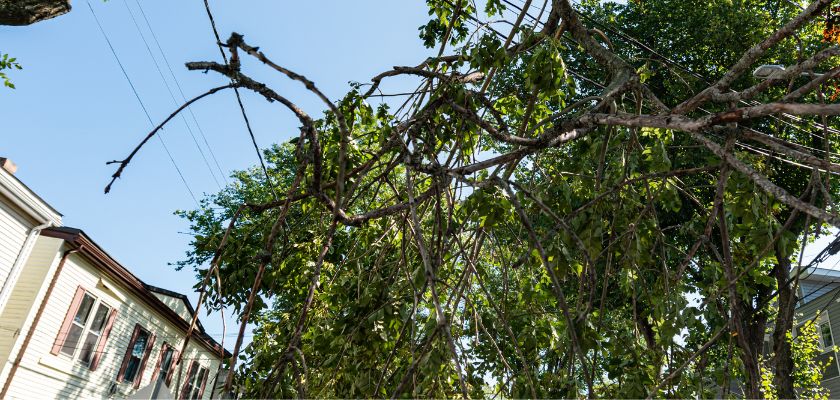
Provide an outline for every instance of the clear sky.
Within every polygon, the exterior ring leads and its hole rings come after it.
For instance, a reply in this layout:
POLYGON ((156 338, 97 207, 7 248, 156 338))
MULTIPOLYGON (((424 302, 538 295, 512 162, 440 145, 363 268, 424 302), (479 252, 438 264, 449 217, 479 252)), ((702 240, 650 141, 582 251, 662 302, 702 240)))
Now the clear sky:
MULTIPOLYGON (((83 229, 103 248, 147 283, 188 294, 194 304, 197 298, 191 287, 196 283, 192 271, 176 271, 168 264, 182 259, 190 239, 185 222, 172 214, 177 209, 190 209, 196 206, 157 139, 144 148, 107 196, 102 191, 114 169, 104 162, 124 158, 151 126, 99 30, 86 2, 77 0, 69 14, 27 27, 0 27, 0 52, 16 56, 25 69, 8 74, 18 89, 0 88, 0 156, 8 157, 20 166, 16 176, 64 214, 64 225, 83 229)), ((424 1, 364 0, 313 0, 305 1, 210 1, 223 41, 233 30, 245 35, 247 43, 261 47, 273 60, 309 77, 331 98, 338 99, 348 90, 348 81, 367 82, 372 76, 395 65, 416 65, 430 54, 417 37, 417 28, 428 20, 424 1)), ((184 61, 221 60, 201 0, 175 1, 141 0, 143 10, 187 98, 226 82, 217 75, 186 71, 184 61)), ((135 0, 94 1, 90 2, 155 124, 177 108, 131 18, 131 9, 177 100, 182 99, 135 0)), ((217 94, 193 106, 193 112, 224 174, 256 164, 256 157, 232 92, 217 94)), ((163 133, 164 140, 196 196, 220 190, 182 120, 177 117, 163 133)), ((296 136, 297 121, 282 108, 244 91, 244 100, 260 147, 296 136)), ((270 84, 316 117, 325 108, 297 82, 291 82, 251 61, 243 67, 249 74, 270 84)), ((189 113, 184 114, 212 169, 217 167, 189 113)), ((221 321, 217 314, 203 319, 209 333, 221 341, 221 321)), ((408 82, 390 82, 382 88, 388 93, 408 89, 408 82)), ((230 349, 235 338, 235 322, 229 321, 225 346, 230 349)))

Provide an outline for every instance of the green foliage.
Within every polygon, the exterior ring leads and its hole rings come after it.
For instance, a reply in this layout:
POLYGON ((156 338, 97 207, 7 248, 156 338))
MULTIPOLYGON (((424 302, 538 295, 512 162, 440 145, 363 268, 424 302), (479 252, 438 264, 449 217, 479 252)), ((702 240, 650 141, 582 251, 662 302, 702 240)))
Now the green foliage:
MULTIPOLYGON (((791 344, 792 358, 794 362, 793 380, 795 389, 801 398, 825 400, 829 398, 828 389, 821 385, 824 371, 828 364, 835 361, 831 358, 821 362, 817 359, 824 351, 820 345, 821 338, 813 319, 805 322, 797 328, 797 336, 793 337, 790 331, 785 337, 791 344)), ((774 400, 778 398, 773 382, 773 374, 769 367, 765 365, 762 369, 762 391, 766 399, 774 400)), ((772 353, 766 357, 773 357, 772 353)))
MULTIPOLYGON (((819 222, 799 217, 784 227, 793 210, 771 196, 749 176, 736 171, 726 174, 720 216, 706 233, 721 174, 721 160, 684 133, 671 129, 629 126, 588 126, 573 140, 541 147, 526 156, 508 158, 496 168, 464 173, 460 169, 523 148, 494 138, 508 134, 534 139, 600 103, 602 87, 612 76, 566 34, 548 38, 535 26, 520 25, 517 37, 528 45, 514 52, 502 47, 504 37, 471 30, 468 18, 478 13, 473 1, 427 0, 431 20, 419 30, 425 46, 444 48, 456 57, 429 59, 427 75, 451 74, 425 83, 423 93, 400 107, 370 105, 357 84, 337 105, 348 125, 344 211, 348 218, 396 208, 395 212, 329 229, 337 215, 326 200, 336 198, 342 128, 332 111, 314 122, 323 167, 316 177, 311 137, 278 144, 265 152, 273 194, 260 167, 234 173, 232 185, 202 201, 201 209, 178 212, 191 224, 192 246, 179 268, 193 268, 202 279, 235 212, 245 204, 220 255, 219 281, 208 287, 207 307, 231 309, 241 317, 260 263, 269 260, 250 320, 256 334, 239 361, 236 382, 247 396, 292 397, 441 397, 461 397, 459 374, 471 397, 613 397, 717 397, 716 389, 750 377, 729 318, 734 309, 746 317, 753 333, 773 322, 778 281, 774 272, 797 252, 801 233, 814 229, 819 222), (264 246, 283 207, 266 205, 288 194, 293 198, 272 249, 264 246), (460 79, 476 72, 495 76, 484 92, 460 79), (314 275, 323 246, 330 240, 319 275, 314 275), (303 306, 314 278, 312 307, 303 306), (702 357, 693 353, 715 337, 702 357), (299 174, 302 185, 288 193, 299 174), (302 320, 300 342, 293 335, 302 320), (561 292, 569 313, 560 305, 561 292)), ((678 104, 721 76, 747 48, 791 18, 796 8, 776 1, 715 0, 696 4, 672 0, 629 1, 621 4, 591 0, 580 4, 586 16, 641 40, 658 55, 612 33, 608 46, 627 61, 647 87, 668 105, 678 104)), ((792 194, 803 196, 813 171, 735 146, 732 154, 792 194)), ((798 389, 819 398, 819 366, 807 332, 792 342, 798 389)), ((764 118, 740 124, 813 148, 840 151, 838 144, 817 142, 817 135, 764 118)), ((602 107, 628 116, 650 106, 630 90, 602 107)), ((800 44, 788 39, 775 48, 760 62, 794 64, 800 44)), ((819 48, 821 36, 809 25, 798 38, 803 48, 819 48)), ((826 179, 826 198, 840 195, 836 179, 826 179)), ((487 1, 486 15, 503 14, 502 2, 487 1)), ((774 389, 767 370, 760 377, 768 396, 774 389)), ((719 144, 727 140, 719 131, 702 132, 719 144)), ((747 75, 732 85, 741 89, 756 83, 747 75)))
POLYGON ((17 62, 16 58, 11 57, 7 54, 0 53, 0 78, 3 82, 4 86, 14 89, 15 85, 11 81, 3 70, 15 70, 13 69, 21 70, 22 66, 17 62))

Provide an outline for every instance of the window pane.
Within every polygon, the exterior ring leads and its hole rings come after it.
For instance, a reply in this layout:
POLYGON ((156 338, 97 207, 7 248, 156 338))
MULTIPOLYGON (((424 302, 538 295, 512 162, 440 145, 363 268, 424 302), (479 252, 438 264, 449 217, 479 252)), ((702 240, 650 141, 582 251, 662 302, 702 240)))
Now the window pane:
POLYGON ((125 382, 134 382, 140 366, 140 364, 145 352, 149 336, 148 332, 141 330, 132 346, 132 350, 129 356, 128 362, 123 378, 125 382))
POLYGON ((139 364, 140 360, 134 357, 130 357, 124 375, 124 382, 133 382, 135 378, 139 364))
POLYGON ((187 385, 185 389, 183 397, 190 399, 193 398, 193 390, 195 387, 195 378, 198 373, 198 365, 193 364, 192 368, 190 368, 189 374, 187 378, 187 385))
POLYGON ((146 345, 148 340, 148 333, 144 331, 141 331, 138 336, 134 344, 133 349, 131 355, 132 357, 141 358, 145 352, 146 345))
POLYGON ((90 331, 87 335, 82 348, 80 355, 80 361, 85 364, 89 364, 91 360, 98 342, 99 336, 97 333, 90 331))
POLYGON ((110 310, 107 306, 100 304, 98 307, 91 324, 90 331, 101 333, 106 321, 108 313, 110 310))
POLYGON ((92 306, 95 300, 96 299, 86 293, 80 305, 74 318, 74 322, 84 325, 87 320, 92 306))
POLYGON ((827 349, 832 346, 833 346, 833 339, 831 335, 830 327, 828 323, 824 323, 820 326, 823 342, 824 348, 827 349))
POLYGON ((205 368, 200 368, 199 372, 197 375, 193 385, 193 389, 191 397, 193 399, 199 399, 199 395, 201 391, 201 385, 207 374, 208 374, 208 370, 205 368))
POLYGON ((71 324, 71 326, 66 337, 61 349, 61 353, 72 356, 77 348, 79 343, 83 328, 75 324, 71 324))
POLYGON ((163 354, 161 363, 160 367, 159 378, 165 380, 168 373, 171 368, 171 366, 173 359, 174 351, 172 348, 168 348, 163 354))

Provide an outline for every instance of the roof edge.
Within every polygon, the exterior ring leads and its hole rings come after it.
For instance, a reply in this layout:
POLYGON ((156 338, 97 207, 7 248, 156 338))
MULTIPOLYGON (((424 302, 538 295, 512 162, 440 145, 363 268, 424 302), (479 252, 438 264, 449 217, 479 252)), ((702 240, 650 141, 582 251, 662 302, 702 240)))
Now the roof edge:
POLYGON ((61 225, 62 214, 42 198, 14 175, 5 170, 0 167, 0 193, 6 196, 19 207, 29 214, 34 219, 42 223, 51 222, 56 225, 61 225))
MULTIPOLYGON (((95 265, 127 287, 131 292, 180 329, 186 334, 190 323, 184 319, 157 297, 148 289, 146 284, 113 258, 98 245, 81 229, 66 227, 51 227, 41 231, 42 236, 51 237, 61 239, 78 249, 80 253, 92 261, 95 265)), ((226 350, 214 339, 205 333, 202 328, 199 335, 194 336, 198 342, 212 352, 225 358, 230 357, 231 353, 226 350)), ((169 291, 178 295, 187 297, 180 293, 169 291)))

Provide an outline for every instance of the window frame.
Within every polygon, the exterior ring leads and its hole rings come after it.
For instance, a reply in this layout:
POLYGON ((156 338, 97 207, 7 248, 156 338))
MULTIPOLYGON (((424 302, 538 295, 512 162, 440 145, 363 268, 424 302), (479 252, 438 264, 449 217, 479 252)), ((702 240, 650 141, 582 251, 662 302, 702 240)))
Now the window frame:
POLYGON ((57 340, 58 349, 57 356, 64 358, 88 368, 91 368, 96 359, 96 355, 103 337, 107 337, 107 332, 109 328, 109 319, 116 308, 103 300, 102 296, 98 296, 91 291, 80 286, 74 298, 81 292, 81 297, 78 305, 73 305, 68 309, 69 325, 66 330, 60 330, 57 340), (85 362, 81 358, 82 350, 87 337, 90 333, 96 314, 100 307, 105 307, 106 311, 96 340, 92 347, 92 354, 89 360, 85 362), (63 352, 69 336, 69 331, 73 326, 82 327, 81 332, 73 348, 73 354, 63 352), (83 324, 79 324, 76 320, 81 305, 84 301, 86 296, 93 299, 92 303, 83 324))
POLYGON ((827 311, 821 312, 818 318, 807 318, 804 322, 797 324, 794 337, 798 336, 799 328, 810 321, 812 321, 815 325, 817 334, 819 338, 818 343, 818 347, 822 354, 832 351, 835 343, 834 339, 833 330, 831 327, 831 322, 827 311), (823 327, 827 325, 829 335, 832 341, 832 345, 828 347, 825 346, 823 334, 823 327))
POLYGON ((130 340, 129 341, 122 363, 117 376, 117 382, 131 384, 134 388, 138 387, 142 381, 146 364, 153 348, 154 348, 155 336, 151 331, 138 324, 136 324, 130 340), (125 375, 134 352, 134 347, 142 332, 147 335, 146 343, 141 356, 138 361, 137 369, 130 381, 126 380, 125 375))
MULTIPOLYGON (((838 372, 840 372, 840 360, 838 360, 838 354, 834 350, 836 343, 834 339, 833 330, 831 326, 831 321, 829 315, 828 310, 825 310, 820 313, 818 318, 813 317, 806 318, 804 322, 797 324, 793 330, 793 336, 794 338, 798 336, 799 329, 809 321, 814 323, 816 327, 816 331, 819 338, 818 343, 818 347, 820 351, 819 357, 833 352, 832 360, 838 372), (832 345, 827 348, 825 344, 822 330, 823 326, 827 326, 832 341, 832 345)), ((824 378, 822 381, 832 380, 840 377, 839 375, 828 378, 824 378)))
POLYGON ((184 400, 201 399, 203 396, 207 380, 208 380, 210 371, 209 367, 204 366, 198 360, 193 360, 191 363, 187 373, 179 399, 184 400), (195 397, 193 397, 193 394, 196 390, 195 397), (196 375, 192 375, 194 370, 196 375))
POLYGON ((174 363, 177 358, 177 354, 178 352, 176 348, 167 342, 163 342, 161 346, 158 358, 152 377, 151 381, 154 382, 159 379, 163 379, 167 386, 170 385, 174 369, 174 363), (167 370, 163 372, 163 362, 165 356, 170 350, 172 355, 170 360, 170 364, 167 370))

